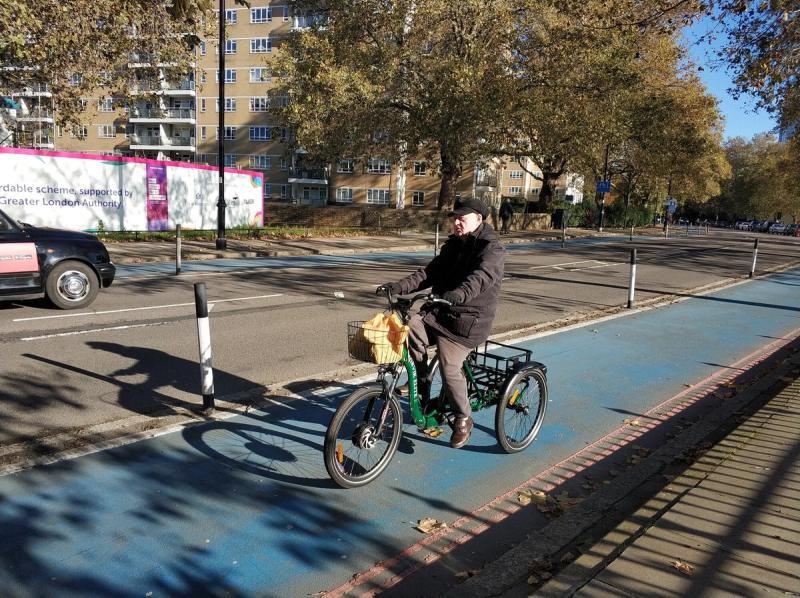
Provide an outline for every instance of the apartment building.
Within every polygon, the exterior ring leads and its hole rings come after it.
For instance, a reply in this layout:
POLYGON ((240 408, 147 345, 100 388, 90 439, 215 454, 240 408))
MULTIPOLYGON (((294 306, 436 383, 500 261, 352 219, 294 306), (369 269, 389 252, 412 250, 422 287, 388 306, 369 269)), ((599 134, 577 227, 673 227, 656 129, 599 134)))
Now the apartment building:
MULTIPOLYGON (((167 69, 160 69, 156 78, 136 77, 133 92, 143 94, 129 102, 107 95, 84 99, 85 125, 67 131, 54 126, 52 98, 46 88, 22 90, 30 106, 28 120, 18 122, 25 135, 19 139, 21 145, 93 153, 126 155, 218 165, 218 135, 224 135, 224 166, 264 172, 264 201, 286 201, 316 205, 363 204, 411 208, 436 208, 440 185, 436 166, 421 159, 410 159, 403 178, 396 165, 383 155, 344 158, 323 168, 307 162, 302 151, 291 153, 288 148, 288 130, 277 118, 276 110, 288 100, 275 91, 279 75, 270 68, 282 42, 292 30, 308 26, 312 16, 294 14, 288 0, 253 0, 250 7, 236 5, 226 8, 225 72, 219 73, 218 39, 208 39, 196 48, 194 72, 177 80, 167 69), (219 131, 219 110, 224 110, 224 131, 219 131), (219 105, 220 85, 225 91, 224 106, 219 105)), ((458 195, 477 195, 496 205, 503 196, 537 199, 540 183, 512 161, 498 161, 488 168, 465 168, 455 188, 458 195)), ((136 72, 151 64, 149 55, 131 56, 128 67, 136 72)))

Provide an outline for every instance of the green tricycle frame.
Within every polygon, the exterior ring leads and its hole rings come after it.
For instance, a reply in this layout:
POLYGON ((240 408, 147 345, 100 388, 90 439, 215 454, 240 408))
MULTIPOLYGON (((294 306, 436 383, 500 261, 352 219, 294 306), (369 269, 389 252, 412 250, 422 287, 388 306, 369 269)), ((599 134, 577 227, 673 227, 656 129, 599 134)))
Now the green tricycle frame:
MULTIPOLYGON (((392 362, 378 364, 377 381, 361 386, 348 396, 336 410, 327 428, 324 445, 325 466, 333 481, 345 489, 366 485, 378 477, 388 465, 397 450, 402 433, 403 418, 397 386, 405 373, 408 383, 409 410, 415 426, 430 437, 436 437, 442 432, 441 425, 446 423, 452 427, 454 416, 450 402, 442 388, 438 354, 430 362, 431 396, 426 400, 419 396, 417 371, 405 342, 400 352, 394 352, 392 362)), ((495 405, 495 433, 501 447, 508 453, 521 452, 534 441, 544 421, 548 398, 546 366, 532 359, 530 350, 490 341, 469 353, 462 366, 468 387, 468 394, 473 413, 495 405)), ((408 323, 413 305, 422 299, 427 307, 449 303, 431 294, 425 293, 406 298, 388 296, 390 309, 399 315, 403 323, 408 323)), ((372 361, 377 358, 373 347, 360 347, 352 341, 365 335, 364 322, 350 322, 348 326, 350 356, 363 361, 372 361)), ((386 331, 379 331, 385 343, 386 331)))

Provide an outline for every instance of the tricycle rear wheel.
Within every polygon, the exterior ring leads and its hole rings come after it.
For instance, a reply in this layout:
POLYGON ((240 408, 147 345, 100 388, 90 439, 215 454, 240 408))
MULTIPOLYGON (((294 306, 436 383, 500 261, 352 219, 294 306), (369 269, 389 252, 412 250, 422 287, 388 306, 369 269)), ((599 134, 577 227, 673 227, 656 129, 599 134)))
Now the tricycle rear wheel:
POLYGON ((547 406, 548 394, 546 377, 540 366, 527 366, 512 374, 505 384, 503 394, 496 408, 495 421, 495 431, 498 442, 507 453, 516 453, 525 449, 536 437, 543 423, 547 406))

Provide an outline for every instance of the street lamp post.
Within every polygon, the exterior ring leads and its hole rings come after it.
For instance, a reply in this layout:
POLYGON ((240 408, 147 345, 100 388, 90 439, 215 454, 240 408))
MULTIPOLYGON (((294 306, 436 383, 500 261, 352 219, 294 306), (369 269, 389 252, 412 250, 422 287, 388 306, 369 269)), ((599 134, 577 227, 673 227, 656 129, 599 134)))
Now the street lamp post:
POLYGON ((221 250, 226 249, 225 226, 226 205, 224 191, 224 157, 225 113, 225 0, 219 0, 219 40, 218 49, 219 53, 218 92, 219 103, 218 120, 218 177, 217 230, 216 249, 221 250))

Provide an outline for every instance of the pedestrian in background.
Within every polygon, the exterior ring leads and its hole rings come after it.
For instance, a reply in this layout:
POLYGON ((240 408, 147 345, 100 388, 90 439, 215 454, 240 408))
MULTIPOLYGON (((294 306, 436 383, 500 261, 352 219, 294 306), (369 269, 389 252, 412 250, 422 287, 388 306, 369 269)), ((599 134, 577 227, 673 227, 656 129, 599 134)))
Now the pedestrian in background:
POLYGON ((499 213, 502 223, 501 234, 508 234, 509 230, 509 225, 513 215, 514 211, 509 199, 505 198, 503 201, 499 211, 499 213))

